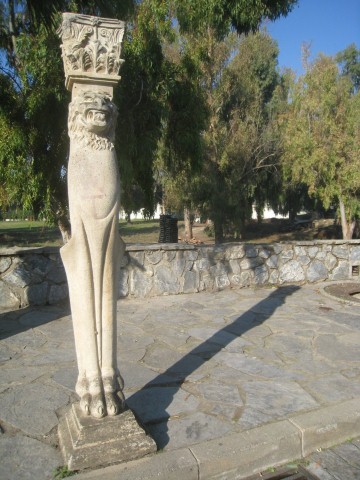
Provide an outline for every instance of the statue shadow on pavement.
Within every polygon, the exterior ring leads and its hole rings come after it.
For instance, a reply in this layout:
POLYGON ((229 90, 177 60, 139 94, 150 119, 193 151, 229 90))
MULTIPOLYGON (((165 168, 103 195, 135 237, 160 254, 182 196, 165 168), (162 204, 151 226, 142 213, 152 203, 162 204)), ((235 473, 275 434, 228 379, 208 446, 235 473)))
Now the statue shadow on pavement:
POLYGON ((128 407, 132 409, 139 420, 151 434, 156 442, 158 449, 164 449, 169 442, 168 423, 171 416, 168 412, 170 406, 181 387, 190 375, 228 346, 234 340, 253 328, 262 324, 274 314, 277 309, 285 303, 285 299, 299 290, 299 286, 292 285, 279 287, 266 298, 257 303, 249 310, 239 315, 234 321, 218 331, 148 383, 140 390, 129 397, 126 401, 128 407), (156 410, 151 413, 151 409, 156 410))

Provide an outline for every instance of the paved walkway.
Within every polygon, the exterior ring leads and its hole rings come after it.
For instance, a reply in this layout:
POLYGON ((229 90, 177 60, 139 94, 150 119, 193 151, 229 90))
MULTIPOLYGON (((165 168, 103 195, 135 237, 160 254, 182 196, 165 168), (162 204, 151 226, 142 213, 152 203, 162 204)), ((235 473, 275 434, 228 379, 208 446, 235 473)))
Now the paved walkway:
MULTIPOLYGON (((360 436, 360 308, 322 294, 322 284, 313 286, 227 290, 214 293, 203 293, 142 299, 125 299, 118 302, 118 355, 120 369, 125 379, 127 404, 133 409, 156 441, 161 453, 139 461, 79 475, 79 479, 171 479, 244 478, 270 466, 309 456, 312 452, 360 436)), ((76 362, 70 313, 58 307, 37 307, 0 314, 0 479, 50 479, 54 468, 64 463, 56 446, 58 417, 69 402, 75 399, 76 362)), ((359 455, 353 476, 344 476, 342 480, 360 478, 359 455)), ((341 477, 323 476, 324 480, 341 477)))

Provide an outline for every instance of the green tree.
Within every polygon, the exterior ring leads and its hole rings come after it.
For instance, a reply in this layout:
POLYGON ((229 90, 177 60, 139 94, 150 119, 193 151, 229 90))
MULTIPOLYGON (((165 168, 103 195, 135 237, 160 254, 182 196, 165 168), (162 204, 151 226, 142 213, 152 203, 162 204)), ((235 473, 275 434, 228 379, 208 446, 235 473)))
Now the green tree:
POLYGON ((2 100, 0 110, 0 145, 1 205, 15 198, 32 206, 36 213, 43 211, 48 218, 66 219, 66 172, 68 141, 66 131, 66 113, 69 97, 63 86, 63 73, 58 39, 53 31, 60 21, 60 12, 65 10, 121 18, 128 22, 123 54, 125 61, 121 74, 122 79, 116 93, 116 101, 119 107, 118 143, 117 148, 123 180, 126 184, 138 184, 144 193, 145 206, 149 211, 153 208, 154 194, 153 164, 161 147, 169 172, 187 172, 188 167, 202 158, 202 131, 205 125, 207 96, 206 84, 211 78, 213 57, 211 48, 233 28, 240 33, 256 29, 264 17, 274 19, 289 12, 297 0, 260 0, 256 2, 241 0, 203 0, 196 2, 185 0, 129 0, 118 2, 107 0, 56 0, 52 2, 29 0, 8 0, 0 5, 0 79, 2 100), (176 38, 177 29, 187 42, 180 45, 180 61, 165 56, 166 45, 171 45, 176 38), (204 76, 198 73, 205 72, 209 73, 204 84, 204 76), (205 32, 207 41, 201 44, 205 32), (11 142, 6 141, 8 135, 12 136, 11 142), (29 181, 23 182, 24 174, 29 181))
POLYGON ((215 242, 221 242, 225 233, 231 232, 236 238, 241 236, 246 222, 251 216, 253 203, 257 203, 260 211, 277 190, 273 188, 278 158, 278 145, 275 119, 277 95, 280 95, 281 83, 277 68, 278 49, 274 41, 264 32, 235 39, 231 37, 213 47, 218 62, 212 63, 207 86, 210 124, 204 135, 205 157, 202 174, 194 180, 194 196, 202 213, 214 222, 215 242))
POLYGON ((343 235, 343 239, 351 239, 359 213, 360 178, 358 173, 360 165, 359 153, 360 149, 360 92, 354 93, 354 85, 349 75, 342 75, 334 58, 321 55, 313 63, 308 65, 307 71, 295 81, 292 89, 288 112, 282 117, 283 147, 282 161, 285 175, 294 184, 301 182, 307 185, 309 194, 321 200, 326 209, 332 204, 339 206, 343 235))

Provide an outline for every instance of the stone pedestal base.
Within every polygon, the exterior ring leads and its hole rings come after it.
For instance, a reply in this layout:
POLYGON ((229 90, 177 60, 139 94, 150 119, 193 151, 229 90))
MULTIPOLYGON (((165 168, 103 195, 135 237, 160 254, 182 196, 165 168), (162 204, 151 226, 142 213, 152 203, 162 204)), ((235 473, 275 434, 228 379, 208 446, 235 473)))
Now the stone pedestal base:
POLYGON ((95 468, 115 463, 121 463, 137 459, 149 454, 156 452, 156 445, 153 439, 147 435, 137 422, 133 413, 128 410, 117 416, 98 419, 83 414, 78 404, 72 404, 68 411, 60 421, 58 433, 63 456, 67 465, 70 470, 80 470, 88 468, 95 468))

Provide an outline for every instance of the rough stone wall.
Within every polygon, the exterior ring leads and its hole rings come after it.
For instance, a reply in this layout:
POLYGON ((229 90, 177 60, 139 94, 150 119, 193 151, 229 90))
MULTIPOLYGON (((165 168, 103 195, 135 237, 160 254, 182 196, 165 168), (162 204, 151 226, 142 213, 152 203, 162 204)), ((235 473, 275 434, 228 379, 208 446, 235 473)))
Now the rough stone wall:
MULTIPOLYGON (((232 287, 245 287, 257 285, 275 285, 313 283, 323 281, 338 281, 345 280, 360 281, 360 240, 346 241, 330 241, 298 242, 259 245, 236 243, 212 246, 202 245, 198 246, 177 244, 159 244, 144 246, 129 245, 120 267, 119 290, 119 297, 131 296, 140 297, 208 291, 232 287)), ((57 248, 39 248, 37 249, 16 249, 0 250, 0 308, 17 308, 29 305, 55 304, 68 298, 66 278, 57 248)))
POLYGON ((68 290, 65 272, 63 266, 59 253, 59 249, 55 247, 50 247, 46 248, 41 248, 21 249, 17 248, 0 250, 0 307, 5 308, 19 308, 31 305, 35 305, 56 304, 68 298, 68 290))

